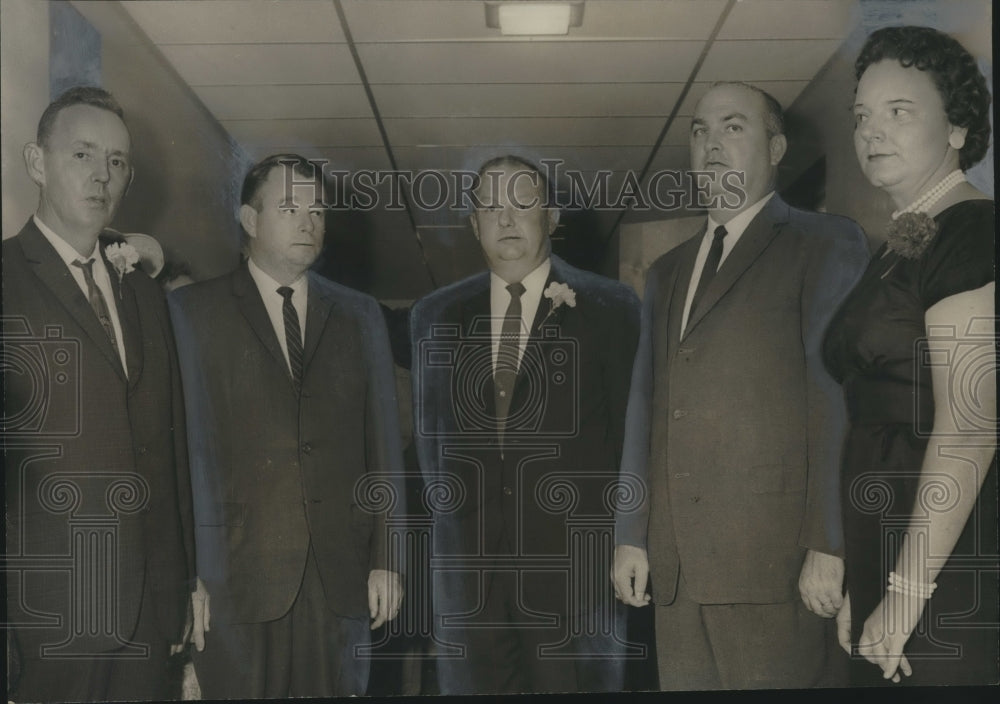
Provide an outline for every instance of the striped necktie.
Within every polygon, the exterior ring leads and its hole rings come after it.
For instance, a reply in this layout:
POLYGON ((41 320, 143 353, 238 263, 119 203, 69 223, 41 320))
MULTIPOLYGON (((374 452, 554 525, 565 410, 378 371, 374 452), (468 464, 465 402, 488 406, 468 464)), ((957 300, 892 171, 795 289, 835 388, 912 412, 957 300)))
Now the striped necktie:
POLYGON ((502 326, 495 373, 494 373, 496 415, 498 423, 498 433, 502 437, 510 405, 517 374, 520 342, 522 308, 521 297, 526 290, 522 283, 511 283, 506 287, 511 297, 502 326))
POLYGON ((85 261, 77 260, 71 263, 82 270, 88 290, 88 297, 90 305, 109 339, 116 353, 118 353, 117 339, 107 303, 104 296, 96 283, 93 273, 93 265, 95 260, 92 258, 85 261))
POLYGON ((300 387, 302 382, 303 368, 303 347, 298 314, 292 302, 293 289, 283 285, 276 290, 284 298, 282 308, 285 331, 286 344, 291 372, 296 387, 300 387))

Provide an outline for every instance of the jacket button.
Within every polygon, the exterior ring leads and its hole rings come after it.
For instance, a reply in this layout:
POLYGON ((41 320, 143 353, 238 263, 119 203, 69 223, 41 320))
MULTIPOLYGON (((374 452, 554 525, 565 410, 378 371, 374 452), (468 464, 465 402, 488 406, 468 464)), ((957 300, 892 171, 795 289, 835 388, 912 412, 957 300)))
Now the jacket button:
POLYGON ((678 354, 685 355, 686 355, 690 354, 694 352, 694 349, 690 348, 679 348, 678 350, 678 354))
POLYGON ((511 496, 513 492, 511 488, 507 487, 503 487, 503 492, 505 496, 511 496))
POLYGON ((301 451, 307 454, 310 453, 312 448, 310 444, 308 442, 305 442, 301 444, 301 451))
POLYGON ((673 412, 673 419, 680 419, 687 416, 688 412, 684 410, 678 409, 673 412))

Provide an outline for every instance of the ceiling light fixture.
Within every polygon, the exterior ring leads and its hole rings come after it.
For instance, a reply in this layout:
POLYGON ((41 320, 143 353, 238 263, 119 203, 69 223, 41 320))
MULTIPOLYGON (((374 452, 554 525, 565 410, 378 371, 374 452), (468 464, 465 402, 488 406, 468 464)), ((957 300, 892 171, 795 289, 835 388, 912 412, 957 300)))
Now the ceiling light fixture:
POLYGON ((502 35, 566 35, 570 27, 579 27, 582 23, 584 4, 582 0, 571 2, 537 2, 530 0, 518 0, 511 2, 498 2, 486 1, 485 6, 487 27, 500 29, 502 35))

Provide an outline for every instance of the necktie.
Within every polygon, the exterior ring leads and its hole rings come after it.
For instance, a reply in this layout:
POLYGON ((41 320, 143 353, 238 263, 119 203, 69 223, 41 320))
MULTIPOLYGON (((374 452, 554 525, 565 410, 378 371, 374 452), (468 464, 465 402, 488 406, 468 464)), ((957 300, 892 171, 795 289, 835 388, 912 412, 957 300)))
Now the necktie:
POLYGON ((496 369, 494 376, 496 413, 498 422, 498 434, 502 437, 517 375, 522 308, 521 297, 526 290, 522 283, 512 283, 506 287, 511 297, 503 322, 498 350, 496 369))
POLYGON ((292 377, 296 386, 301 386, 303 370, 303 349, 300 325, 297 312, 292 302, 293 288, 282 286, 276 290, 284 298, 282 309, 285 330, 286 344, 292 377))
POLYGON ((106 333, 116 353, 118 353, 118 346, 114 328, 106 301, 94 278, 92 269, 95 260, 92 258, 85 261, 77 260, 71 263, 81 269, 84 275, 88 291, 89 303, 106 333))
POLYGON ((715 229, 713 238, 689 312, 689 316, 693 314, 706 289, 716 273, 720 265, 723 249, 723 241, 727 234, 728 234, 724 226, 720 225, 715 229))

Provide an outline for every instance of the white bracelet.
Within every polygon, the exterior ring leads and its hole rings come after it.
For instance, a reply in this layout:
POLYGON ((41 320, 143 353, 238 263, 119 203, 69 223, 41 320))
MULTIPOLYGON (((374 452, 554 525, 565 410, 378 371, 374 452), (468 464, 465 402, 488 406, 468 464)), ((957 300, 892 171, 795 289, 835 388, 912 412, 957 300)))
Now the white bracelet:
POLYGON ((916 596, 925 599, 930 599, 937 586, 936 583, 927 583, 910 581, 894 572, 890 572, 888 590, 905 595, 916 596))

